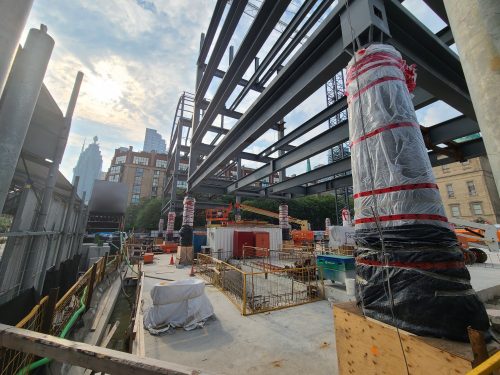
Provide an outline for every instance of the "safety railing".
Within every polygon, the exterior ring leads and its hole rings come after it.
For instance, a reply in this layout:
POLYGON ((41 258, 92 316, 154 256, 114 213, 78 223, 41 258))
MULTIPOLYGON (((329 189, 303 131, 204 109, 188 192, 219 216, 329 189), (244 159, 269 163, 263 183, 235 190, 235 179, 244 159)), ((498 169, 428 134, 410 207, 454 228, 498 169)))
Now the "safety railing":
MULTIPOLYGON (((73 314, 78 308, 85 289, 87 289, 86 297, 87 301, 86 306, 88 306, 92 296, 93 289, 103 280, 106 275, 115 271, 121 262, 121 255, 102 257, 88 269, 68 291, 55 303, 51 304, 48 296, 43 297, 40 301, 16 326, 18 328, 24 328, 35 332, 48 333, 55 336, 59 335, 70 319, 73 314)), ((8 349, 0 349, 0 375, 18 374, 19 370, 23 369, 34 360, 34 356, 31 354, 8 349)))
MULTIPOLYGON (((285 308, 319 300, 323 298, 324 292, 324 287, 321 279, 317 277, 315 266, 276 268, 255 271, 254 265, 247 264, 242 260, 237 261, 236 266, 205 254, 198 254, 196 269, 197 274, 225 294, 228 298, 240 311, 244 315, 248 315, 285 308)), ((265 255, 265 251, 257 250, 258 254, 265 255)))

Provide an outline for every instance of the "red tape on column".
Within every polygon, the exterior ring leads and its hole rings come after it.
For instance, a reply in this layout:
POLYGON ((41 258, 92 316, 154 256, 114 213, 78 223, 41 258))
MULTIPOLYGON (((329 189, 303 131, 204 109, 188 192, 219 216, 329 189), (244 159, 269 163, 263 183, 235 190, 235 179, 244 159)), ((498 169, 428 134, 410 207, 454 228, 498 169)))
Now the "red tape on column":
POLYGON ((425 189, 429 188, 434 189, 439 189, 437 184, 433 183, 419 183, 417 184, 410 184, 395 186, 367 191, 354 194, 353 197, 354 199, 362 197, 398 191, 425 189))
POLYGON ((349 104, 363 93, 374 86, 375 86, 384 82, 398 80, 396 81, 401 81, 406 83, 406 81, 407 80, 396 77, 391 76, 387 76, 378 79, 372 82, 361 89, 360 89, 354 94, 350 96, 348 96, 348 104, 349 104))
POLYGON ((416 123, 410 122, 400 122, 402 123, 397 123, 386 125, 366 134, 359 138, 351 142, 350 146, 352 147, 353 146, 358 143, 385 131, 403 127, 411 127, 420 128, 420 125, 416 123))
POLYGON ((378 61, 391 60, 395 61, 396 62, 402 62, 402 59, 401 59, 394 55, 389 53, 383 52, 378 52, 366 56, 359 60, 348 69, 348 77, 354 71, 359 70, 359 69, 367 64, 378 61))
MULTIPOLYGON (((393 215, 379 216, 378 220, 382 222, 385 221, 392 221, 409 219, 412 220, 433 220, 437 221, 448 222, 448 219, 444 216, 432 214, 399 214, 397 215, 393 215)), ((376 222, 377 218, 373 217, 365 217, 367 218, 356 219, 355 224, 369 223, 376 222)))
POLYGON ((465 263, 461 261, 441 262, 400 262, 396 261, 392 262, 384 262, 373 260, 369 260, 361 258, 356 258, 356 263, 370 266, 379 267, 388 266, 392 267, 409 268, 425 270, 433 269, 437 270, 438 269, 442 270, 447 269, 459 269, 465 267, 465 263))
POLYGON ((396 62, 384 61, 386 62, 381 62, 370 66, 360 70, 355 73, 348 75, 347 79, 346 80, 346 85, 348 85, 357 78, 361 75, 375 68, 387 66, 393 66, 402 69, 404 65, 402 61, 400 62, 396 62))

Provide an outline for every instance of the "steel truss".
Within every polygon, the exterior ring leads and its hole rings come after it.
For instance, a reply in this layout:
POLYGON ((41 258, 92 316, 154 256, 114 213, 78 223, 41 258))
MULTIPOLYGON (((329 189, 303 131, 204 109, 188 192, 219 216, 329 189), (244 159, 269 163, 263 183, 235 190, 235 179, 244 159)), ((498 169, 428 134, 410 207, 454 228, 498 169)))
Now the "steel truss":
MULTIPOLYGON (((264 58, 258 59, 257 54, 279 22, 283 25, 282 18, 291 1, 264 0, 235 54, 229 43, 241 22, 247 1, 218 1, 206 35, 202 35, 197 69, 196 92, 189 97, 193 113, 180 125, 191 130, 191 141, 179 147, 180 139, 174 140, 181 117, 176 114, 171 139, 171 155, 182 152, 189 160, 189 174, 173 173, 168 187, 175 186, 175 178, 187 180, 190 193, 211 195, 234 194, 241 196, 285 198, 334 191, 339 197, 339 204, 348 203, 352 184, 350 173, 349 141, 343 71, 352 53, 353 38, 360 46, 377 40, 394 45, 402 54, 409 64, 415 63, 418 68, 418 85, 413 100, 416 110, 441 100, 464 114, 456 118, 422 129, 432 165, 439 165, 487 154, 479 134, 475 140, 460 142, 461 137, 480 133, 458 56, 447 46, 454 42, 448 26, 435 35, 424 26, 397 0, 350 0, 347 9, 346 1, 340 0, 333 8, 332 1, 305 0, 264 58), (324 84, 328 100, 326 108, 286 134, 279 125, 284 118, 324 84), (275 180, 269 177, 311 157, 329 149, 328 165, 296 176, 275 180), (251 153, 245 150, 269 129, 277 132, 279 139, 259 153, 251 153), (224 172, 236 166, 241 170, 241 159, 262 163, 261 167, 248 174, 221 178, 224 172), (291 143, 327 121, 330 129, 295 146, 291 143), (237 121, 232 127, 214 126, 214 120, 219 116, 230 116, 237 121), (231 49, 229 66, 226 72, 219 71, 218 67, 227 49, 231 49), (260 94, 245 110, 239 109, 250 90, 260 94), (207 91, 216 76, 222 78, 211 100, 206 99, 207 91), (345 26, 347 11, 355 21, 355 38, 345 26), (209 132, 216 133, 216 141, 206 144, 202 141, 209 132), (371 7, 378 9, 376 17, 365 12, 371 7), (247 79, 242 78, 253 65, 254 73, 247 79), (218 29, 225 30, 215 38, 218 29), (223 7, 228 7, 225 17, 223 7)), ((175 200, 171 189, 165 189, 165 196, 169 201, 163 210, 169 210, 175 200)), ((172 157, 168 167, 176 171, 176 157, 172 157)), ((431 1, 442 4, 441 0, 431 1)))

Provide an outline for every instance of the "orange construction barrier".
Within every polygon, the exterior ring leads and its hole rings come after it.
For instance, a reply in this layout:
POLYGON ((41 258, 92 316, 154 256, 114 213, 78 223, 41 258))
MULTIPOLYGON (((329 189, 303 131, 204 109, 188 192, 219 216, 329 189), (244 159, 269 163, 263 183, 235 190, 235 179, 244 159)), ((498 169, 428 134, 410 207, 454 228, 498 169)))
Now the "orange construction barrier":
POLYGON ((154 255, 153 253, 145 253, 143 257, 144 264, 148 264, 153 263, 154 255))
POLYGON ((165 253, 173 253, 177 252, 177 246, 179 246, 175 243, 174 243, 169 242, 158 245, 157 246, 165 253))

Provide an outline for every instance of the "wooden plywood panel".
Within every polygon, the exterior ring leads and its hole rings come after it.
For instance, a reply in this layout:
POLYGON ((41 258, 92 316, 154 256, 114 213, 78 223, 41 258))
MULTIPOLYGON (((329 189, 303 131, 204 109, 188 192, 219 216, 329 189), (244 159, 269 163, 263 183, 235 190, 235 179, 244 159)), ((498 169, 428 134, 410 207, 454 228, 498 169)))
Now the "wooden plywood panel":
POLYGON ((408 366, 408 371, 411 375, 452 374, 466 374, 471 368, 472 353, 469 344, 431 338, 423 338, 401 330, 397 331, 394 327, 369 318, 365 318, 353 302, 349 302, 335 305, 333 309, 340 375, 355 374, 367 375, 376 374, 398 375, 407 373, 405 359, 408 366))

